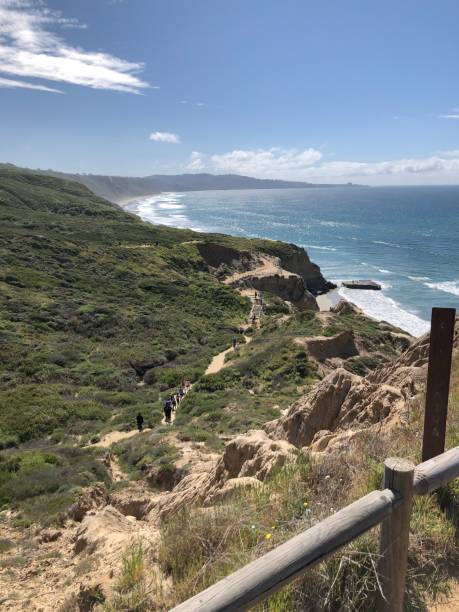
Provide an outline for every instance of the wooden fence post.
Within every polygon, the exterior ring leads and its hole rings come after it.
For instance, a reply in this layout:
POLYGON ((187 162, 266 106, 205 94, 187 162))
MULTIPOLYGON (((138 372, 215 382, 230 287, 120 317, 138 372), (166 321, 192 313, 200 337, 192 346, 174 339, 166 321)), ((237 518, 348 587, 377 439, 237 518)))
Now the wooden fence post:
POLYGON ((400 495, 400 502, 394 506, 391 515, 382 522, 380 534, 380 556, 378 566, 378 573, 380 590, 377 608, 379 612, 403 612, 403 608, 410 525, 413 489, 414 464, 408 460, 397 458, 389 458, 385 460, 384 487, 391 489, 400 495))
POLYGON ((444 452, 449 389, 454 334, 455 316, 456 312, 454 308, 432 308, 430 343, 425 410, 422 455, 422 462, 426 461, 444 452))

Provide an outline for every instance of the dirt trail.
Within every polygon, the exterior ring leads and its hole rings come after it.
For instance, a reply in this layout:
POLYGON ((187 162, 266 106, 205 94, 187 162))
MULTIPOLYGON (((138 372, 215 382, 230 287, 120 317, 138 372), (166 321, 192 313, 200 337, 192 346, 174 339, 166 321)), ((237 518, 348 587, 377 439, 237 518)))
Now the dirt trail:
POLYGON ((228 277, 224 281, 225 284, 232 284, 242 279, 249 277, 258 276, 256 277, 277 275, 282 276, 291 276, 292 274, 283 269, 278 258, 263 255, 259 257, 260 263, 258 266, 250 270, 242 272, 237 272, 228 277))
MULTIPOLYGON (((120 441, 127 439, 139 433, 137 429, 126 432, 118 431, 113 431, 106 434, 102 437, 100 441, 89 446, 93 447, 97 447, 108 448, 113 444, 120 441)), ((146 427, 143 431, 150 431, 152 430, 146 427)))

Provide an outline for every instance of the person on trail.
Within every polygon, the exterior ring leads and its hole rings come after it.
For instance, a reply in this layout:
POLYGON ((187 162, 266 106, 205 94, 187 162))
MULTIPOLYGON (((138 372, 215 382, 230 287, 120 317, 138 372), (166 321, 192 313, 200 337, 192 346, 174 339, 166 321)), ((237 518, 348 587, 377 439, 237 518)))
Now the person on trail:
POLYGON ((170 398, 168 398, 165 403, 164 407, 164 411, 165 419, 166 423, 170 423, 171 421, 172 406, 172 402, 170 398))
POLYGON ((136 417, 137 426, 140 433, 141 432, 143 431, 143 427, 144 419, 140 411, 136 417))
POLYGON ((178 394, 179 398, 180 403, 181 401, 185 395, 185 388, 182 386, 180 386, 178 394))
POLYGON ((258 295, 256 290, 255 293, 255 299, 257 299, 258 295))

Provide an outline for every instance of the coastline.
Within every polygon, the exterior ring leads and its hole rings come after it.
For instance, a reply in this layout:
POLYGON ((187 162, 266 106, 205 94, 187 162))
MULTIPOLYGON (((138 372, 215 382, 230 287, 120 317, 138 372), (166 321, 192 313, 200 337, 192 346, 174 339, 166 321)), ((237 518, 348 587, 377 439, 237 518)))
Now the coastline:
MULTIPOLYGON (((348 289, 340 287, 328 293, 316 297, 320 311, 327 311, 341 299, 348 301, 364 312, 368 316, 379 321, 385 321, 417 337, 429 331, 430 325, 428 321, 407 310, 391 296, 385 293, 386 283, 378 275, 377 282, 382 285, 382 292, 348 289)), ((127 211, 135 214, 143 220, 154 224, 193 230, 203 233, 217 231, 231 235, 238 235, 232 227, 217 229, 206 227, 206 224, 200 225, 195 224, 189 216, 187 202, 183 200, 186 192, 177 193, 173 192, 162 192, 123 200, 121 206, 127 211)), ((338 250, 339 244, 329 242, 329 246, 313 247, 332 253, 338 250)), ((267 233, 258 231, 257 233, 246 235, 261 238, 274 239, 267 233)), ((346 277, 356 278, 355 270, 350 269, 346 277)), ((339 281, 325 271, 324 272, 331 280, 339 285, 339 281)), ((300 245, 305 247, 309 255, 311 245, 300 245)), ((281 237, 287 242, 294 240, 287 237, 281 237)), ((387 270, 378 270, 382 273, 389 274, 387 270)), ((319 264, 324 271, 324 263, 319 264)), ((344 274, 344 270, 339 271, 344 274)))

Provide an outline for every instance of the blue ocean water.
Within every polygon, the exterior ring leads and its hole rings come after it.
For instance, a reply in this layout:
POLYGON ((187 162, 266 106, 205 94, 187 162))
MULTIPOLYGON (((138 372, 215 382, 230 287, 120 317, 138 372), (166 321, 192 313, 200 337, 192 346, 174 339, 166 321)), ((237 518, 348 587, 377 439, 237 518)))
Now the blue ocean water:
POLYGON ((157 223, 206 231, 215 231, 241 236, 270 238, 294 243, 305 247, 311 258, 320 266, 325 277, 331 280, 356 279, 374 279, 383 285, 383 292, 358 291, 340 288, 340 293, 374 317, 394 323, 418 336, 429 328, 430 312, 433 306, 459 307, 459 186, 437 187, 324 188, 310 189, 215 191, 163 194, 142 198, 128 207, 144 219, 157 223))

